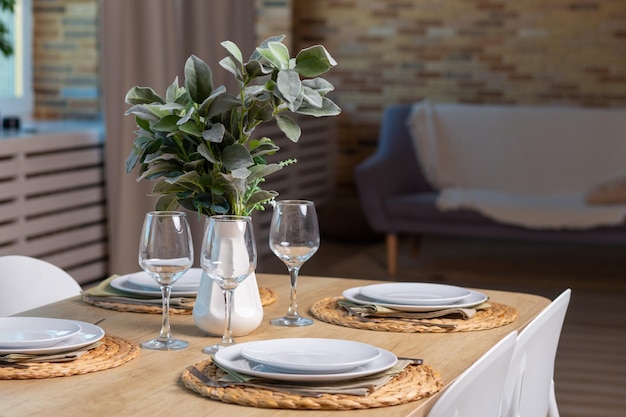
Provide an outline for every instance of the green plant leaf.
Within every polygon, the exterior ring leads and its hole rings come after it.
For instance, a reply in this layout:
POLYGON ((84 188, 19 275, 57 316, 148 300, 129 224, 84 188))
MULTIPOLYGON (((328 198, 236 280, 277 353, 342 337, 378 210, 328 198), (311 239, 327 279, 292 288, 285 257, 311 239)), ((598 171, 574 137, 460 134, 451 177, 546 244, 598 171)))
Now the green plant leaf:
POLYGON ((330 55, 322 45, 316 45, 304 49, 299 52, 296 57, 296 61, 295 70, 301 75, 308 78, 316 77, 324 73, 337 64, 337 63, 330 55))
POLYGON ((179 130, 195 137, 203 137, 203 133, 200 127, 193 121, 189 121, 179 126, 179 130))
POLYGON ((145 163, 149 163, 172 160, 176 162, 178 161, 178 156, 170 153, 164 153, 160 151, 159 151, 148 154, 145 158, 144 161, 145 163))
POLYGON ((178 87, 179 89, 178 81, 178 77, 176 77, 173 83, 167 88, 166 93, 165 101, 168 103, 171 102, 175 102, 178 94, 178 87))
POLYGON ((201 143, 198 147, 198 151, 205 159, 214 164, 218 162, 217 161, 212 154, 209 149, 206 143, 201 143))
POLYGON ((151 122, 155 122, 160 119, 144 105, 137 104, 128 109, 124 114, 129 115, 131 114, 136 116, 137 118, 151 122))
POLYGON ((267 68, 261 64, 258 60, 253 60, 245 63, 245 71, 250 80, 263 75, 266 75, 272 72, 272 70, 267 68))
POLYGON ((221 143, 224 137, 225 129, 224 125, 220 123, 216 123, 211 125, 208 129, 204 130, 201 135, 204 140, 215 143, 221 143))
POLYGON ((234 75, 236 79, 243 83, 244 77, 241 71, 241 67, 236 64, 231 57, 226 57, 219 61, 219 65, 226 70, 234 75))
POLYGON ((221 44, 237 61, 241 64, 243 64, 243 57, 241 52, 239 48, 236 44, 231 41, 228 40, 226 41, 221 42, 221 44))
POLYGON ((303 86, 303 95, 304 101, 305 101, 314 107, 316 107, 321 108, 323 103, 322 98, 322 96, 317 92, 311 88, 306 86, 303 86))
POLYGON ((303 80, 302 82, 303 86, 306 86, 311 88, 321 95, 323 96, 330 92, 334 90, 334 86, 326 80, 318 77, 318 78, 303 80))
POLYGON ((294 102, 300 96, 302 89, 302 84, 299 76, 297 72, 293 70, 286 69, 278 71, 277 82, 277 89, 281 92, 283 99, 289 103, 294 102))
POLYGON ((213 90, 212 79, 212 74, 211 70, 207 64, 195 55, 191 55, 186 62, 184 70, 185 78, 185 86, 190 96, 195 103, 202 103, 206 98, 210 96, 213 90))
POLYGON ((127 93, 125 98, 125 102, 132 105, 137 104, 166 103, 159 95, 155 93, 153 89, 148 87, 141 87, 135 86, 130 89, 127 93))
POLYGON ((241 144, 236 143, 225 148, 222 155, 223 164, 225 168, 231 171, 240 168, 246 168, 250 166, 254 163, 249 151, 245 146, 241 144))
POLYGON ((263 138, 260 140, 250 141, 249 148, 252 156, 255 157, 268 154, 272 154, 276 152, 280 149, 271 139, 267 138, 263 138))
POLYGON ((157 178, 168 175, 171 176, 176 176, 180 172, 179 168, 176 164, 164 163, 160 163, 155 165, 150 166, 137 180, 149 180, 157 178))
POLYGON ((275 163, 271 164, 263 165, 256 165, 249 168, 251 173, 248 179, 252 181, 261 179, 269 175, 282 169, 282 165, 275 163))
POLYGON ((179 206, 178 197, 174 194, 170 194, 162 196, 158 199, 155 205, 155 210, 160 211, 174 211, 178 210, 179 206))
POLYGON ((267 122, 271 120, 273 116, 274 107, 272 103, 268 100, 255 100, 250 107, 249 112, 249 121, 258 120, 262 122, 267 122))
POLYGON ((264 40, 259 46, 251 55, 249 59, 249 61, 258 60, 262 57, 261 56, 258 50, 260 48, 265 49, 263 48, 268 48, 269 43, 272 42, 282 42, 286 36, 283 34, 279 35, 272 36, 264 40))
POLYGON ((152 195, 165 194, 163 195, 181 193, 183 190, 177 184, 169 182, 164 179, 159 179, 153 188, 151 194, 152 195))
POLYGON ((277 124, 280 129, 291 141, 296 142, 298 141, 301 135, 301 130, 298 124, 292 119, 290 117, 283 114, 275 116, 277 124))
POLYGON ((258 190, 251 195, 246 202, 246 208, 254 209, 258 204, 262 204, 269 201, 279 195, 276 191, 258 190))
POLYGON ((268 48, 277 59, 280 64, 279 68, 288 68, 289 64, 290 56, 288 48, 281 42, 268 42, 268 48))
POLYGON ((174 132, 178 130, 178 127, 177 123, 180 118, 175 115, 167 115, 151 125, 152 130, 164 132, 174 132))
POLYGON ((241 102, 235 97, 227 93, 223 93, 215 97, 213 101, 210 104, 207 111, 206 116, 209 119, 213 119, 214 117, 223 113, 228 113, 237 108, 241 105, 241 102))
POLYGON ((297 109, 296 113, 306 115, 317 117, 332 116, 337 115, 341 113, 341 109, 332 101, 326 97, 322 97, 323 99, 323 103, 321 108, 313 107, 308 105, 304 103, 297 109))
MULTIPOLYGON (((257 48, 257 50, 261 56, 272 68, 277 69, 281 69, 282 67, 282 63, 279 57, 275 56, 273 52, 273 51, 268 48, 257 48)), ((261 63, 263 64, 262 60, 261 63)))

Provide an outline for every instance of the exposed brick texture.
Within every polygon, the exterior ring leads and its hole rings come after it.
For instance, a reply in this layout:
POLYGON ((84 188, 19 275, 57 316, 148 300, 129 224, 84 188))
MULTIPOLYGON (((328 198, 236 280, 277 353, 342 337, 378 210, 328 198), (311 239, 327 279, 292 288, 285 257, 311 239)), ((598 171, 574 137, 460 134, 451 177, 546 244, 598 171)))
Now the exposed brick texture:
POLYGON ((98 0, 33 0, 33 85, 35 97, 34 117, 40 119, 97 119, 100 115, 100 91, 98 33, 98 0))
MULTIPOLYGON (((626 0, 255 0, 257 11, 257 37, 261 40, 271 35, 285 33, 291 50, 319 43, 324 44, 340 65, 325 76, 336 85, 333 97, 343 109, 339 122, 338 190, 353 193, 353 167, 374 151, 383 107, 392 103, 411 102, 426 98, 440 102, 495 103, 554 106, 626 107, 626 0)), ((97 0, 34 0, 35 15, 34 81, 36 100, 36 116, 44 118, 95 117, 99 114, 98 95, 97 0)))

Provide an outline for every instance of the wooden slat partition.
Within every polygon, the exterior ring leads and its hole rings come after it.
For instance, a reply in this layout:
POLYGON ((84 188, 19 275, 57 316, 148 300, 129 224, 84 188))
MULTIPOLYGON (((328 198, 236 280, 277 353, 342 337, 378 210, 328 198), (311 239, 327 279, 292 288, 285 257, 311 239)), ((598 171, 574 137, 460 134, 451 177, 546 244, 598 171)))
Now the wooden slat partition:
MULTIPOLYGON (((261 125, 254 133, 255 137, 269 136, 281 148, 278 153, 268 158, 268 161, 273 162, 296 158, 297 163, 286 167, 282 170, 267 177, 262 188, 275 190, 280 193, 278 199, 305 199, 314 201, 318 208, 328 202, 333 196, 333 183, 335 172, 334 168, 337 151, 336 118, 321 118, 307 117, 295 115, 294 118, 302 129, 302 135, 297 143, 290 142, 275 124, 261 125)), ((259 257, 271 254, 268 241, 272 210, 270 206, 264 211, 257 211, 253 216, 259 257)))
POLYGON ((105 191, 105 182, 103 170, 103 144, 99 129, 86 128, 69 132, 24 134, 14 137, 0 139, 0 256, 14 254, 33 256, 46 260, 66 270, 81 284, 104 278, 107 272, 107 245, 105 191))

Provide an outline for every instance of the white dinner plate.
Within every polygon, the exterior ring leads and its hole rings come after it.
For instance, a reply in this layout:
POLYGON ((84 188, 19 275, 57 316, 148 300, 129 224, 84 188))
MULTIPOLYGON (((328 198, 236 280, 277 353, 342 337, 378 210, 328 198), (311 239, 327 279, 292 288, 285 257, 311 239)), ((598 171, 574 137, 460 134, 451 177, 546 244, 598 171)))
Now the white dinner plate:
POLYGON ((52 354, 70 351, 78 349, 96 342, 104 337, 105 333, 103 329, 90 323, 79 321, 73 321, 80 326, 81 330, 76 334, 59 342, 52 346, 43 348, 14 348, 12 349, 0 348, 0 354, 22 353, 29 354, 52 354))
POLYGON ((373 360, 381 356, 381 351, 376 347, 368 344, 338 339, 310 338, 288 338, 280 339, 265 340, 247 343, 240 350, 240 355, 251 361, 265 365, 280 372, 295 373, 335 373, 348 371, 373 360))
POLYGON ((250 361, 244 358, 241 354, 241 350, 248 343, 239 343, 220 350, 215 354, 214 359, 219 365, 239 373, 269 379, 285 381, 318 382, 329 382, 334 381, 347 380, 370 375, 387 370, 396 364, 397 358, 394 354, 384 349, 380 349, 381 354, 378 358, 345 372, 335 373, 322 373, 320 374, 308 373, 301 374, 280 372, 265 365, 250 361))
POLYGON ((51 346, 80 332, 81 326, 74 321, 61 319, 38 317, 0 317, 0 348, 12 349, 35 348, 42 348, 51 346))
POLYGON ((359 292, 369 298, 392 304, 417 305, 437 305, 454 303, 467 297, 471 294, 468 289, 456 286, 432 283, 406 282, 398 282, 394 283, 386 283, 361 286, 359 292))
MULTIPOLYGON (((120 276, 111 281, 111 286, 119 290, 131 293, 142 295, 154 296, 161 297, 161 291, 156 281, 149 276, 146 272, 142 271, 134 273, 120 276)), ((171 297, 195 297, 197 294, 202 274, 202 269, 198 268, 191 268, 177 281, 172 286, 171 297)))
POLYGON ((468 308, 476 306, 488 300, 488 297, 484 294, 478 291, 470 290, 470 295, 466 298, 454 303, 443 305, 432 306, 432 305, 423 306, 415 305, 407 305, 384 303, 367 297, 360 293, 360 287, 354 287, 344 291, 342 294, 347 300, 358 304, 363 304, 365 305, 374 304, 400 311, 413 312, 423 312, 434 311, 449 308, 468 308))

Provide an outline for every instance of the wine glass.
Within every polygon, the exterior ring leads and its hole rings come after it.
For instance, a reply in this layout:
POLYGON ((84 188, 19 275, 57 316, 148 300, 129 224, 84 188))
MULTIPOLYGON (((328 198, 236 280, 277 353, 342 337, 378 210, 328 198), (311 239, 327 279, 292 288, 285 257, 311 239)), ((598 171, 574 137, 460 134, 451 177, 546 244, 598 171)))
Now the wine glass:
POLYGON ((271 223, 269 239, 270 248, 275 255, 286 264, 290 275, 291 294, 290 305, 285 316, 271 320, 271 324, 282 326, 305 326, 313 324, 313 320, 299 315, 297 301, 297 281, 300 268, 319 248, 320 240, 317 216, 313 202, 304 200, 284 200, 275 202, 271 223))
POLYGON ((200 261, 202 269, 222 290, 224 297, 225 311, 224 332, 220 342, 204 348, 203 353, 214 354, 225 347, 235 344, 232 334, 231 325, 232 308, 234 301, 234 292, 238 285, 242 282, 255 270, 257 262, 257 254, 251 218, 246 216, 222 215, 210 216, 206 224, 200 261))
POLYGON ((154 211, 146 213, 141 236, 138 260, 140 265, 160 286, 162 297, 162 324, 159 336, 141 344, 142 348, 157 350, 176 350, 188 347, 190 343, 172 337, 169 320, 169 303, 172 286, 193 264, 193 247, 190 229, 185 213, 174 211, 154 211))

